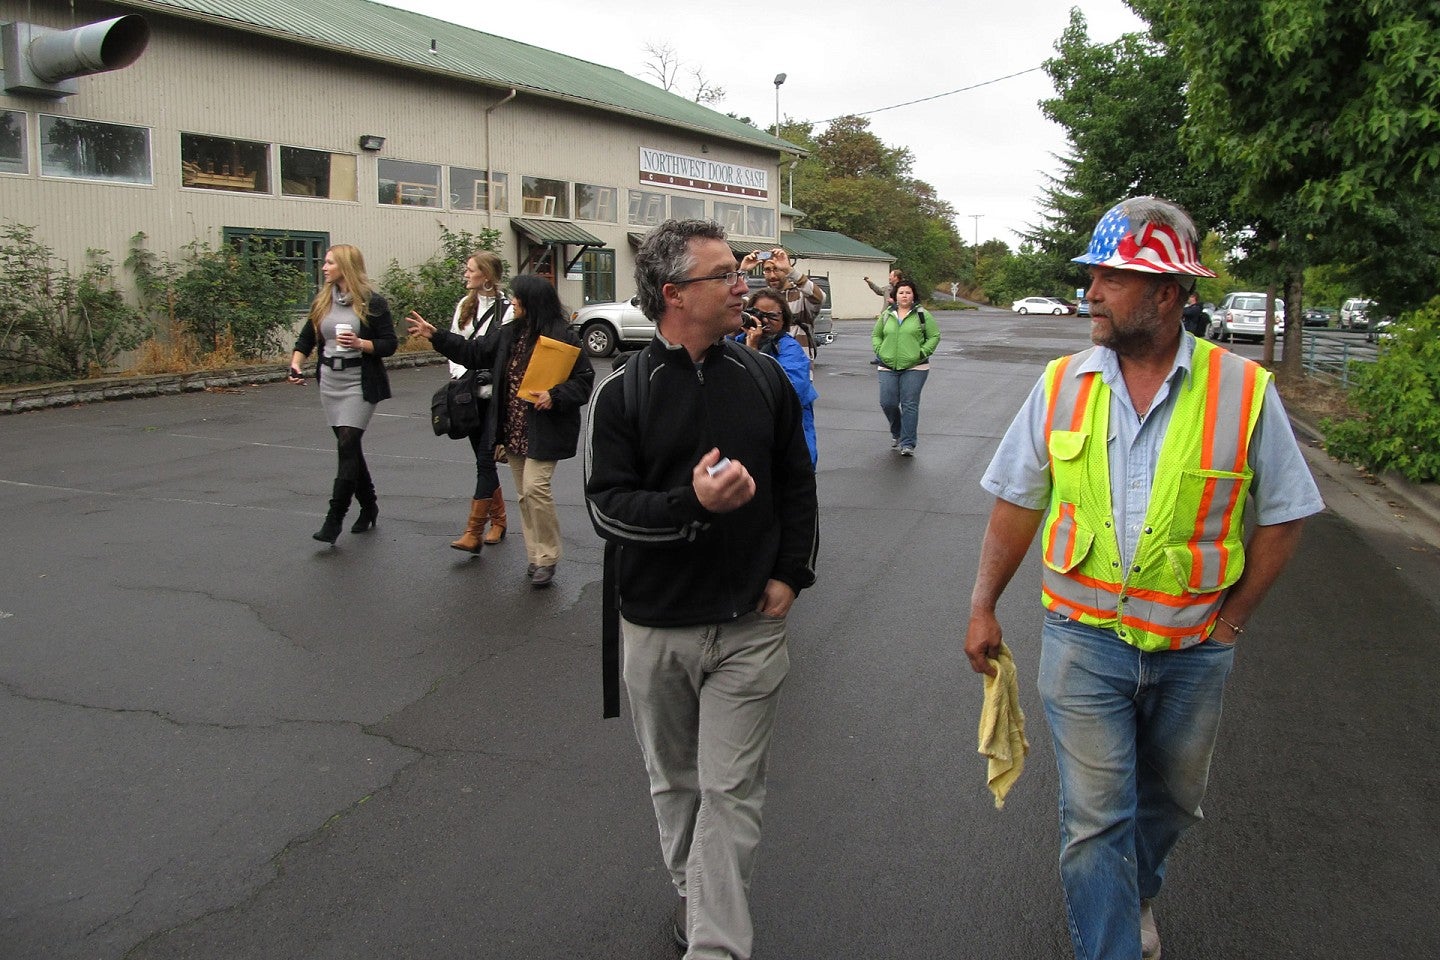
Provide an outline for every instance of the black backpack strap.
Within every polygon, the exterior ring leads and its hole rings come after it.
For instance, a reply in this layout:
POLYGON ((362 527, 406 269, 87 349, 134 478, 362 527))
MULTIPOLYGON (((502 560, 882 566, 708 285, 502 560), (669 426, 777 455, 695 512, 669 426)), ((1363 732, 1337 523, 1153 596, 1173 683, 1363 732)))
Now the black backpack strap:
MULTIPOLYGON (((619 717, 619 691, 621 648, 618 577, 619 545, 607 539, 603 554, 602 583, 602 718, 619 717)), ((643 435, 644 415, 648 401, 650 345, 632 354, 623 361, 624 371, 621 379, 624 415, 635 426, 637 435, 643 435)))
POLYGON ((765 400, 768 410, 772 417, 778 408, 777 386, 774 378, 778 375, 784 375, 777 359, 762 359, 758 352, 727 338, 724 343, 729 353, 741 361, 756 382, 765 400))

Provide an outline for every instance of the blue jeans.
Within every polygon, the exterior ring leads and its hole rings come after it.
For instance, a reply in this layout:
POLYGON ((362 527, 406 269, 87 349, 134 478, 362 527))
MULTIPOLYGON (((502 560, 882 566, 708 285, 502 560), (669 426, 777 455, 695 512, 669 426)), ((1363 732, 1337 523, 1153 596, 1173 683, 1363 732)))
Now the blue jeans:
POLYGON ((896 371, 882 368, 878 371, 880 403, 883 412, 888 420, 892 439, 898 439, 900 446, 914 448, 917 444, 919 401, 929 370, 911 368, 903 371, 896 371))
POLYGON ((1181 651, 1142 652, 1105 631, 1046 612, 1038 684, 1054 743, 1060 784, 1061 872, 1071 937, 1077 960, 1140 960, 1139 901, 1157 896, 1164 878, 1166 856, 1184 831, 1202 819, 1201 807, 1222 710, 1223 688, 1234 661, 1234 647, 1211 640, 1181 651))

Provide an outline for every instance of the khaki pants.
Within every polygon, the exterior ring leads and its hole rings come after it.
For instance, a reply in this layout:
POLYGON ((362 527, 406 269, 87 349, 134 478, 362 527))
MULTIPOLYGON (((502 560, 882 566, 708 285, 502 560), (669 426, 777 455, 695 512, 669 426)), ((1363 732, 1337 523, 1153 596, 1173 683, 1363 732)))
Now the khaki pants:
POLYGON ((528 562, 542 567, 557 564, 562 555, 562 544, 558 517, 553 498, 551 484, 557 461, 536 460, 510 453, 509 460, 518 496, 523 535, 527 551, 528 562))
POLYGON ((780 690, 789 667, 785 622, 753 613, 726 624, 654 629, 623 621, 624 675, 634 723, 649 778, 664 859, 677 892, 686 899, 689 948, 685 960, 750 960, 753 938, 748 895, 760 836, 767 761, 780 690))

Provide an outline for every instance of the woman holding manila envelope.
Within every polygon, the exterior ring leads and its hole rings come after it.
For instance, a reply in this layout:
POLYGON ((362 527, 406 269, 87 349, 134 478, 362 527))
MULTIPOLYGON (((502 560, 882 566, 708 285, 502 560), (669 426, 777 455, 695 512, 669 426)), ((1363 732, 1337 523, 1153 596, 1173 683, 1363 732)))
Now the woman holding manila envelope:
MULTIPOLYGON (((526 577, 535 588, 549 587, 562 554, 562 540, 550 483, 558 461, 575 457, 581 425, 581 408, 588 402, 594 379, 593 369, 570 326, 555 289, 547 280, 532 274, 520 274, 511 281, 511 307, 515 321, 504 326, 492 367, 493 392, 487 415, 497 443, 497 460, 508 459, 515 481, 528 560, 526 577)), ((462 365, 471 341, 437 334, 431 342, 436 350, 462 365)))

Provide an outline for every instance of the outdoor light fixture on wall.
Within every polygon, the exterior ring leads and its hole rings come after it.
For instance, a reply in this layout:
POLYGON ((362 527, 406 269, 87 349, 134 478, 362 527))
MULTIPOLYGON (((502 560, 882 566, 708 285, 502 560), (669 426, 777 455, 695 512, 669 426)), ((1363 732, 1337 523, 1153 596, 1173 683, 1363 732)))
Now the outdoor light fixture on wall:
POLYGON ((374 135, 362 135, 359 140, 359 146, 361 150, 374 152, 381 150, 385 143, 385 137, 374 135))

